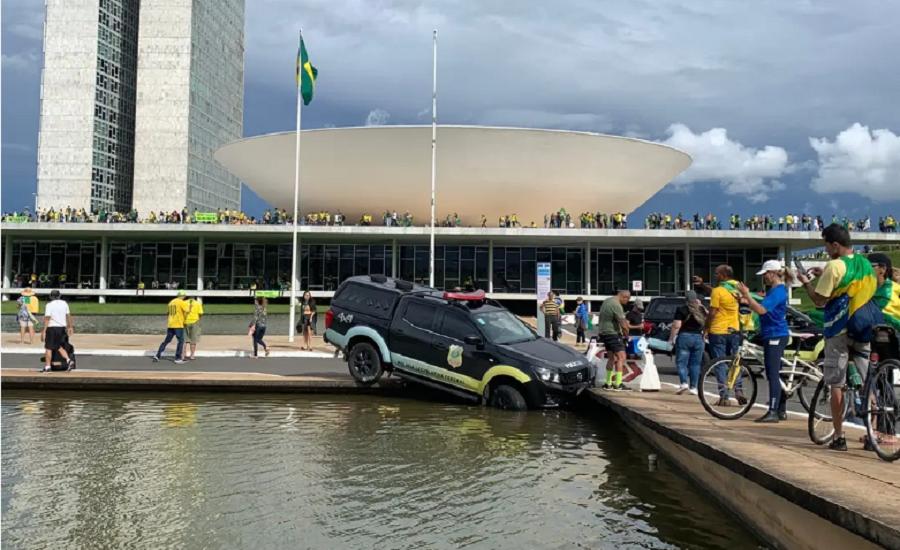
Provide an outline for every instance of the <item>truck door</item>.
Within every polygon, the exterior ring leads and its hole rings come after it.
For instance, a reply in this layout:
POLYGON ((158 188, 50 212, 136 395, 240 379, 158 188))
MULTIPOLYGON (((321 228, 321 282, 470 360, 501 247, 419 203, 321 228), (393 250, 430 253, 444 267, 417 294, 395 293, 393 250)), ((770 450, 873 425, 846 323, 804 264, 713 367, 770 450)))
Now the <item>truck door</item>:
POLYGON ((471 336, 484 337, 467 314, 445 307, 438 315, 437 329, 433 338, 432 345, 433 353, 431 363, 456 373, 464 375, 481 381, 485 373, 493 364, 493 360, 489 353, 474 345, 465 343, 465 338, 471 336))
POLYGON ((401 302, 399 314, 395 316, 394 320, 391 326, 390 345, 392 354, 398 354, 411 359, 428 362, 431 350, 434 320, 437 309, 436 305, 421 299, 411 298, 401 302))

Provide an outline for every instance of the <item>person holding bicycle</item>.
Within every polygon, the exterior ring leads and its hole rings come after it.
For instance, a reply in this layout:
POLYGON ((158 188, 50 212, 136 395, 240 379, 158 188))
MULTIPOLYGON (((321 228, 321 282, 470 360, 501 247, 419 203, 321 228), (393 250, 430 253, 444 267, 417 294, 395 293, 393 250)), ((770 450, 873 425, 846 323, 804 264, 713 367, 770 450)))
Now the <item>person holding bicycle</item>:
POLYGON ((762 423, 776 423, 787 418, 786 411, 786 397, 782 392, 779 375, 784 352, 789 340, 789 332, 786 316, 788 301, 788 294, 784 279, 790 276, 779 260, 767 260, 757 274, 763 276, 764 283, 768 288, 762 301, 758 302, 751 295, 749 288, 741 282, 738 288, 747 304, 759 317, 765 369, 769 389, 768 411, 755 421, 762 423))
MULTIPOLYGON (((711 288, 698 277, 694 277, 694 286, 703 291, 709 290, 710 301, 709 310, 704 331, 707 335, 710 356, 713 360, 735 355, 741 344, 741 323, 739 309, 740 292, 738 287, 741 283, 735 280, 732 266, 721 264, 715 270, 715 276, 718 282, 716 287, 711 288)), ((730 406, 731 401, 726 382, 726 370, 724 366, 716 372, 719 388, 719 406, 730 406)), ((747 400, 743 393, 743 389, 739 380, 735 390, 735 397, 739 405, 747 404, 747 400)))
POLYGON ((883 321, 881 313, 873 299, 877 288, 877 279, 872 265, 866 257, 853 253, 849 231, 839 224, 833 223, 822 231, 825 251, 831 259, 824 268, 812 268, 806 273, 798 272, 798 279, 803 285, 813 303, 818 307, 824 307, 824 331, 825 340, 823 374, 825 382, 831 389, 831 408, 834 433, 828 449, 840 451, 847 451, 846 439, 843 434, 843 390, 847 377, 848 364, 851 359, 861 376, 865 376, 868 366, 873 327, 883 321), (819 278, 813 286, 809 273, 819 278))

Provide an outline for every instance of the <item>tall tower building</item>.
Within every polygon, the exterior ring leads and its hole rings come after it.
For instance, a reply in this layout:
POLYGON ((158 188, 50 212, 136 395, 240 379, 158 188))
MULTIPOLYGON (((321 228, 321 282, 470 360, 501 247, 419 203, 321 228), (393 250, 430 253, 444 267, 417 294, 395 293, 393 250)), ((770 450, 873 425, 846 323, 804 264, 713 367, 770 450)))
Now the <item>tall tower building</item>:
POLYGON ((126 211, 133 207, 143 214, 151 210, 240 208, 240 182, 214 161, 212 154, 220 145, 242 137, 244 0, 48 0, 45 25, 38 160, 38 207, 126 211))

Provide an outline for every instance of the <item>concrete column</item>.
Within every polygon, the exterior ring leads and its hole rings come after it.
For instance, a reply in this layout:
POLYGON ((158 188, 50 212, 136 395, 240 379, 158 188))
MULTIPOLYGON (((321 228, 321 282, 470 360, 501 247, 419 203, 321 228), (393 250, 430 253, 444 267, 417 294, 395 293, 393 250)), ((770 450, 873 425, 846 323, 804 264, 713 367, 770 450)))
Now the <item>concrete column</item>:
MULTIPOLYGON (((108 237, 104 236, 101 239, 100 264, 100 275, 99 286, 100 290, 104 290, 108 288, 107 280, 108 268, 108 258, 109 254, 108 237)), ((101 294, 98 299, 99 303, 105 303, 105 296, 101 294)))
MULTIPOLYGON (((586 295, 589 296, 592 294, 591 279, 591 260, 590 256, 591 248, 589 244, 586 244, 584 250, 584 275, 585 283, 584 287, 586 291, 586 295)), ((589 306, 589 299, 585 299, 588 303, 589 306)))
POLYGON ((494 253, 493 240, 489 240, 488 275, 488 293, 494 293, 493 276, 493 267, 494 253))
POLYGON ((691 282, 692 273, 691 272, 691 248, 689 243, 685 243, 684 253, 685 257, 684 262, 685 288, 685 292, 692 290, 693 286, 691 282))
POLYGON ((196 286, 198 291, 202 291, 204 287, 205 255, 204 251, 205 245, 205 238, 201 236, 198 241, 197 277, 196 286))
MULTIPOLYGON (((12 252, 13 242, 12 235, 7 235, 4 251, 3 263, 2 286, 4 288, 10 288, 12 284, 12 252)), ((2 300, 5 301, 10 298, 5 294, 2 294, 2 300)))
POLYGON ((398 259, 399 249, 398 244, 396 239, 392 239, 392 249, 391 278, 397 278, 398 274, 398 267, 399 257, 398 259))

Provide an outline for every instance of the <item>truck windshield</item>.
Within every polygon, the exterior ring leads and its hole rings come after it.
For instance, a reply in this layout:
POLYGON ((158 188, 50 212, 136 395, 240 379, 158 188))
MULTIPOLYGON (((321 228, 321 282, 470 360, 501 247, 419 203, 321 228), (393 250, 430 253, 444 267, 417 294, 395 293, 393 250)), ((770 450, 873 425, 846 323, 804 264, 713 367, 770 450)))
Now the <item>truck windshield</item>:
POLYGON ((495 344, 508 344, 534 340, 536 337, 532 331, 520 320, 508 311, 491 311, 474 315, 474 319, 476 323, 483 332, 489 341, 495 344))

